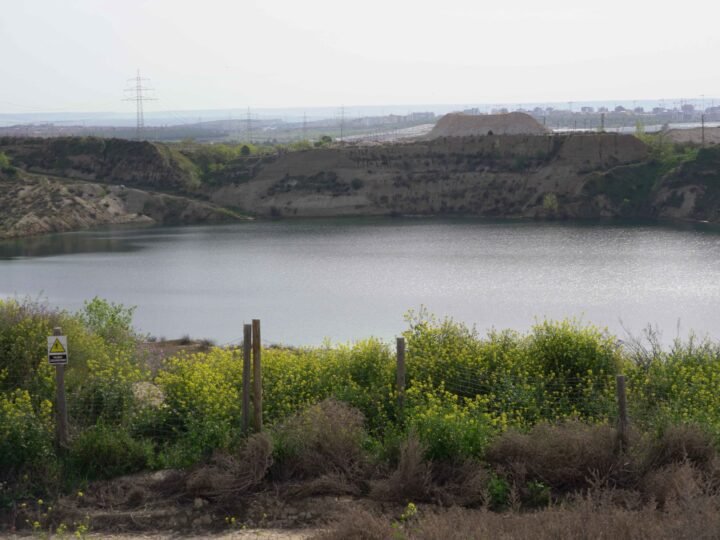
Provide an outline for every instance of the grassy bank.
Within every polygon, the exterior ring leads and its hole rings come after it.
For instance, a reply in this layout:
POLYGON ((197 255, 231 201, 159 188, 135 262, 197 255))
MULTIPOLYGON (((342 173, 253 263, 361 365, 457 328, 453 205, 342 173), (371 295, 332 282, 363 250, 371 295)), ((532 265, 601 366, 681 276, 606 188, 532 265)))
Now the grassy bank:
MULTIPOLYGON (((37 499, 93 491, 90 482, 143 471, 173 468, 181 471, 170 488, 177 497, 223 504, 278 485, 294 496, 341 494, 400 504, 422 503, 504 510, 529 509, 573 501, 582 493, 622 493, 613 504, 624 511, 670 506, 689 494, 711 504, 719 472, 716 450, 720 435, 720 345, 691 337, 663 350, 650 334, 645 341, 623 344, 605 331, 570 320, 541 322, 528 332, 498 331, 484 336, 453 320, 436 320, 425 313, 411 314, 404 334, 407 344, 407 389, 402 410, 397 403, 394 349, 377 340, 313 348, 268 348, 263 350, 264 433, 248 436, 241 431, 242 350, 217 348, 162 357, 150 351, 132 327, 132 310, 94 298, 78 313, 60 312, 35 303, 10 300, 0 302, 0 508, 16 525, 36 521, 55 525, 62 518, 37 505, 37 499), (54 446, 53 400, 55 379, 45 355, 46 337, 58 325, 68 337, 71 353, 66 378, 71 438, 67 449, 54 446), (618 447, 615 375, 625 374, 631 429, 629 444, 618 447)), ((394 526, 405 532, 407 519, 394 526)))

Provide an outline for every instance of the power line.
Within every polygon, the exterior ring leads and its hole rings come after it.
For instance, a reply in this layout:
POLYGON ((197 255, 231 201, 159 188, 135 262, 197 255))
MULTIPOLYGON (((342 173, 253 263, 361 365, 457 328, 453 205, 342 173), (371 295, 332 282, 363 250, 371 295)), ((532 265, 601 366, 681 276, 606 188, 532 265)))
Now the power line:
POLYGON ((345 109, 343 105, 341 108, 340 129, 340 141, 344 140, 343 139, 344 133, 344 119, 345 109))
POLYGON ((134 83, 134 85, 125 89, 125 93, 132 92, 134 95, 124 98, 124 101, 134 101, 136 104, 136 139, 141 141, 144 128, 144 120, 143 101, 154 101, 157 99, 155 98, 147 96, 146 93, 154 89, 143 86, 143 81, 147 81, 148 79, 141 77, 139 68, 135 78, 128 79, 128 83, 134 83))
POLYGON ((247 142, 252 143, 252 121, 250 108, 248 106, 247 110, 246 119, 246 130, 247 142))

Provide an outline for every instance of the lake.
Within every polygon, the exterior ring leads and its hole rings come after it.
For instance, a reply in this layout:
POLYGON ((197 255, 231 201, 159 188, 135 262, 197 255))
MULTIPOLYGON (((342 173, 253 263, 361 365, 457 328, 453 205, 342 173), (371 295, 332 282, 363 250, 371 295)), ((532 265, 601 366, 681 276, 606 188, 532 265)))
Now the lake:
POLYGON ((660 327, 666 344, 679 333, 684 337, 690 329, 720 340, 720 233, 717 228, 694 226, 674 228, 650 224, 487 221, 467 219, 368 218, 253 222, 219 226, 124 228, 63 234, 0 243, 0 297, 29 296, 72 311, 95 296, 137 307, 135 323, 141 331, 170 339, 187 334, 225 344, 241 340, 243 323, 262 318, 264 342, 315 346, 327 338, 335 342, 374 336, 389 340, 407 328, 404 313, 425 306, 429 312, 469 323, 483 332, 492 327, 526 330, 538 319, 576 317, 608 328, 622 339, 627 336, 625 329, 636 335, 649 324, 660 327))

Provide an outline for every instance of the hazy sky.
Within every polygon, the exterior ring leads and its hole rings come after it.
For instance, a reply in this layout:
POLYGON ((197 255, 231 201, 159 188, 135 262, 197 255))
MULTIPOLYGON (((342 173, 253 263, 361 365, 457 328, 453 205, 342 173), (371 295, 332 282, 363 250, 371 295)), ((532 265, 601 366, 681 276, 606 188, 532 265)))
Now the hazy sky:
POLYGON ((720 0, 674 2, 627 0, 507 0, 490 2, 479 0, 202 0, 0 0, 0 112, 101 111, 133 111, 133 104, 121 101, 126 82, 139 67, 160 100, 146 109, 208 109, 221 108, 449 103, 468 104, 598 100, 720 96, 720 0))

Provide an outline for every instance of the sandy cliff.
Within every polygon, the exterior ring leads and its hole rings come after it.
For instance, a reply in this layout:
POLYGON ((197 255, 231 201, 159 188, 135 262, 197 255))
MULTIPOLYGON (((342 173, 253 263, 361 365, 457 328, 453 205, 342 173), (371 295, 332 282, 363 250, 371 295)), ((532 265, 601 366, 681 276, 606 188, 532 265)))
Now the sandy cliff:
POLYGON ((543 218, 649 217, 720 221, 720 145, 700 150, 696 157, 673 164, 656 160, 642 141, 631 135, 607 134, 509 135, 442 137, 402 144, 333 147, 261 156, 239 157, 228 161, 212 178, 199 185, 198 168, 170 147, 128 141, 64 140, 0 140, 0 151, 8 151, 14 165, 48 174, 22 173, 17 177, 0 179, 0 235, 13 236, 90 227, 113 223, 186 223, 237 218, 235 211, 265 217, 301 217, 355 215, 460 215, 543 218))
POLYGON ((370 147, 355 147, 291 153, 259 168, 250 180, 222 187, 213 193, 212 201, 230 205, 261 215, 276 216, 308 216, 394 214, 466 214, 473 215, 543 217, 550 211, 562 216, 579 217, 589 212, 579 207, 584 179, 588 173, 646 160, 648 156, 647 146, 635 137, 611 134, 575 136, 533 136, 527 135, 441 138, 408 144, 370 147), (557 209, 548 209, 546 197, 552 195, 562 203, 557 209))

